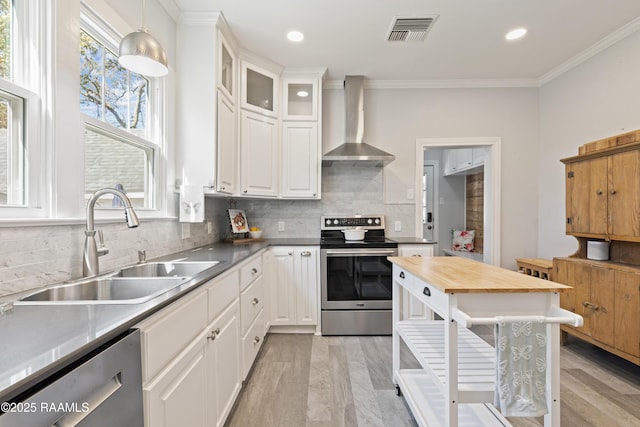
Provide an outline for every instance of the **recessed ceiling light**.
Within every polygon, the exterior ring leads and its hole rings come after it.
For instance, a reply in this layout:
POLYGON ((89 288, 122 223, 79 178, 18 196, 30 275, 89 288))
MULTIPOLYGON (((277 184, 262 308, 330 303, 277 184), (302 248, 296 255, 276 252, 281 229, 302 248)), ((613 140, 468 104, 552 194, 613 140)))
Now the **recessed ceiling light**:
POLYGON ((304 34, 299 31, 291 31, 287 34, 287 38, 291 41, 295 42, 299 42, 303 40, 304 38, 304 34))
POLYGON ((310 94, 307 91, 301 90, 297 92, 297 95, 300 97, 306 97, 310 94))
POLYGON ((525 28, 518 28, 508 32, 505 36, 506 39, 510 41, 519 39, 523 37, 527 33, 527 29, 525 28))

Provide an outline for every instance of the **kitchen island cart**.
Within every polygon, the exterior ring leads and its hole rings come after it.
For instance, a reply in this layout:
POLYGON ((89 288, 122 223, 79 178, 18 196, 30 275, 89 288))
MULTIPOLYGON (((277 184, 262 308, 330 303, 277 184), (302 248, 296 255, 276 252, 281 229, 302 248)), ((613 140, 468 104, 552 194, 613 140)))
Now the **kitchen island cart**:
POLYGON ((468 328, 474 325, 496 325, 498 316, 515 321, 523 321, 537 318, 546 322, 547 350, 546 399, 549 413, 543 417, 545 427, 560 426, 559 375, 559 324, 568 322, 578 327, 583 322, 581 317, 559 307, 559 293, 571 287, 486 264, 458 257, 390 257, 393 267, 393 380, 397 387, 398 394, 403 394, 418 424, 422 426, 499 426, 510 425, 504 416, 493 406, 496 383, 496 350, 468 328), (402 300, 403 290, 419 299, 431 313, 430 319, 416 319, 402 320, 402 300), (401 339, 423 369, 402 369, 400 365, 400 351, 401 339))

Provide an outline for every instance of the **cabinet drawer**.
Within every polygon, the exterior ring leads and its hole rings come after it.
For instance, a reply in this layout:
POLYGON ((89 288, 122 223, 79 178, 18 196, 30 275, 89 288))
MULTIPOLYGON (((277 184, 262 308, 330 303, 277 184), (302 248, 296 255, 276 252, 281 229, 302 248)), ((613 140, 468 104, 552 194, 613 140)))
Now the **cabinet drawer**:
POLYGON ((436 287, 421 280, 416 279, 413 285, 413 293, 418 296, 418 299, 427 305, 431 309, 444 318, 448 308, 448 296, 436 287))
POLYGON ((151 379, 195 338, 207 324, 207 301, 204 291, 198 291, 192 296, 183 298, 160 311, 137 325, 141 332, 142 354, 142 377, 143 383, 151 379))
POLYGON ((241 295, 241 333, 244 334, 247 330, 258 314, 262 310, 264 303, 264 291, 263 276, 261 276, 253 282, 241 295))
POLYGON ((239 281, 238 276, 239 274, 237 270, 231 272, 226 274, 221 277, 217 277, 211 280, 207 285, 208 313, 207 321, 209 322, 215 318, 231 303, 239 296, 239 292, 238 285, 239 281))
POLYGON ((264 311, 260 311, 254 322, 247 333, 242 339, 243 361, 243 380, 245 379, 257 355, 264 340, 264 311))
POLYGON ((414 280, 414 276, 408 272, 404 269, 399 267, 394 267, 393 272, 393 277, 394 281, 398 282, 405 288, 409 290, 413 289, 414 280))
POLYGON ((250 284, 259 276, 262 275, 263 268, 262 265, 262 256, 257 256, 255 259, 251 260, 241 268, 240 275, 240 290, 242 291, 250 284))

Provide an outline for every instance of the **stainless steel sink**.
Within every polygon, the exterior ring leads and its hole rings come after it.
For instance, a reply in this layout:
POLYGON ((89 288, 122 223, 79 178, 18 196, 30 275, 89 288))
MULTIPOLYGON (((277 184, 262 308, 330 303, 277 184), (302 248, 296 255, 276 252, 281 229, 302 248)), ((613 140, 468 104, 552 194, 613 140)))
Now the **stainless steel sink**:
POLYGON ((111 277, 172 277, 191 277, 207 269, 217 265, 220 261, 186 262, 153 262, 126 267, 116 273, 111 277))
POLYGON ((32 305, 69 304, 138 304, 149 300, 178 286, 187 281, 186 277, 125 278, 115 277, 108 277, 81 281, 76 283, 49 287, 30 294, 18 300, 13 304, 32 305))

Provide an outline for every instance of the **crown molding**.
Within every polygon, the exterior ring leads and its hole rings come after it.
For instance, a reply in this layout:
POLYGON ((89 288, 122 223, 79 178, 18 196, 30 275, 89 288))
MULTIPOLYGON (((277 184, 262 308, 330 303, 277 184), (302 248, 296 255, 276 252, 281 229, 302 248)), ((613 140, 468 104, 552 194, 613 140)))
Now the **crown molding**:
POLYGON ((169 15, 170 15, 174 22, 178 22, 181 11, 180 9, 173 0, 158 0, 158 1, 169 15))
MULTIPOLYGON (((538 87, 538 79, 451 79, 449 80, 365 80, 365 88, 370 89, 437 89, 460 88, 499 88, 532 87, 538 87)), ((343 80, 328 80, 323 88, 336 90, 343 88, 343 80)))
POLYGON ((189 25, 196 26, 200 25, 204 26, 211 25, 216 25, 223 14, 219 11, 213 12, 180 12, 177 23, 179 25, 189 25))
POLYGON ((539 79, 538 86, 542 86, 586 61, 599 53, 603 51, 632 34, 640 30, 640 18, 637 18, 610 34, 593 45, 579 53, 543 75, 539 79))

